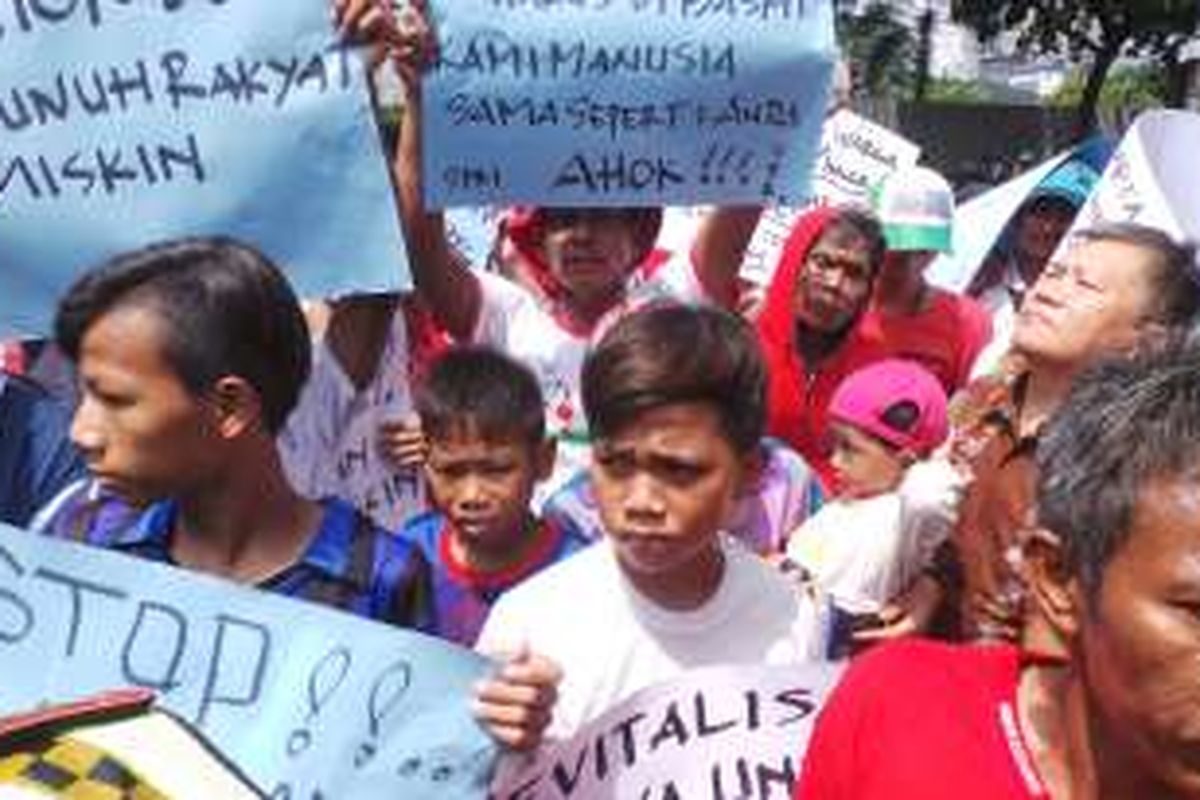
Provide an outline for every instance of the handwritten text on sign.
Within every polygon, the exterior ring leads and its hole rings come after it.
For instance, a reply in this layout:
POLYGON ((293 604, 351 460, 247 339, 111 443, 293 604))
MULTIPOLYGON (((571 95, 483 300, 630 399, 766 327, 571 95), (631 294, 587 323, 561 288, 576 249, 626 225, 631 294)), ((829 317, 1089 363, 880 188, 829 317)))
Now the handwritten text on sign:
POLYGON ((121 0, 0 0, 0 265, 6 277, 6 291, 0 294, 0 332, 42 330, 54 302, 76 271, 118 251, 182 234, 229 234, 256 244, 288 269, 302 294, 321 295, 348 288, 379 288, 403 282, 403 250, 388 181, 357 55, 338 48, 323 1, 281 3, 268 0, 163 0, 133 3, 121 0))
MULTIPOLYGON (((826 120, 822 130, 820 146, 813 171, 811 204, 870 206, 870 193, 892 172, 916 163, 920 153, 919 147, 892 131, 846 110, 841 110, 826 120)), ((742 268, 743 276, 763 286, 769 282, 788 236, 805 208, 774 207, 765 212, 748 249, 742 268)))
MULTIPOLYGON (((1200 114, 1176 110, 1153 110, 1140 115, 1128 130, 1105 170, 1099 182, 1072 225, 1071 233, 1105 223, 1131 222, 1159 229, 1176 239, 1193 241, 1200 238, 1200 165, 1189 155, 1200 133, 1200 114)), ((1065 237, 1060 250, 1066 247, 1070 237, 1065 237)))
POLYGON ((157 689, 164 705, 191 721, 249 776, 274 798, 363 797, 480 798, 490 773, 494 745, 472 720, 467 706, 471 683, 485 669, 482 658, 434 639, 329 610, 318 605, 240 588, 217 580, 90 547, 54 541, 0 525, 0 715, 28 710, 45 701, 72 700, 103 689, 132 685, 157 689))
POLYGON ((517 201, 565 205, 661 204, 675 202, 785 202, 803 197, 824 111, 833 51, 832 15, 827 0, 445 0, 438 8, 439 61, 425 88, 425 183, 428 202, 435 207, 517 201))
MULTIPOLYGON (((916 163, 920 153, 919 147, 892 131, 846 110, 841 110, 829 117, 823 125, 818 153, 812 173, 811 196, 807 204, 796 207, 778 206, 765 210, 748 248, 741 270, 741 276, 759 286, 768 284, 779 260, 784 245, 799 217, 814 205, 870 205, 870 192, 892 172, 916 163)), ((667 209, 659 244, 669 250, 685 250, 694 238, 701 216, 693 209, 667 209)))
POLYGON ((816 714, 841 673, 841 664, 811 664, 780 667, 721 667, 693 671, 670 683, 644 690, 585 727, 571 740, 544 751, 535 762, 518 772, 502 770, 492 791, 493 800, 557 800, 574 797, 596 800, 713 800, 790 798, 816 714))

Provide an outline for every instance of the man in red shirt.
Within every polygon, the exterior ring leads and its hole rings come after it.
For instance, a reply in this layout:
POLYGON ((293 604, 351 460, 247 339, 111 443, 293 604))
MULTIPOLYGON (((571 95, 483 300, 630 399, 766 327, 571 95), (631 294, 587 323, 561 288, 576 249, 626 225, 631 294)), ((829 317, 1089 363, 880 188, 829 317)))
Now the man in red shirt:
POLYGON ((1200 499, 1200 381, 1200 350, 1175 347, 1104 364, 1082 377, 1050 420, 1037 447, 1037 504, 1041 526, 1029 540, 1027 562, 1031 594, 1058 639, 1065 657, 1036 656, 1005 645, 959 647, 909 640, 882 647, 853 664, 819 717, 795 796, 797 800, 1049 798, 1200 798, 1200 626, 1196 623, 1200 594, 1200 528, 1194 523, 1200 499))
POLYGON ((949 396, 967 384, 975 359, 992 338, 991 319, 983 307, 973 299, 939 289, 927 283, 923 274, 939 253, 950 251, 954 204, 952 189, 939 174, 922 166, 894 172, 882 186, 876 204, 887 242, 887 254, 875 288, 873 300, 859 327, 866 341, 898 358, 917 361, 938 377, 949 396))

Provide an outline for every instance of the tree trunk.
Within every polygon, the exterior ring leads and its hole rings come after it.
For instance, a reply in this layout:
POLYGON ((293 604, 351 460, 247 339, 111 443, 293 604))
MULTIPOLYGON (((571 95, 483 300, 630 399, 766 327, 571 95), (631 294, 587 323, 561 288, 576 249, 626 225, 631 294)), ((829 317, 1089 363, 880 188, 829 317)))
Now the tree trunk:
POLYGON ((1097 125, 1097 107, 1108 72, 1119 54, 1119 47, 1106 43, 1105 48, 1097 52, 1090 66, 1081 100, 1077 110, 1076 121, 1076 137, 1081 140, 1093 133, 1097 125))
POLYGON ((934 21, 934 13, 931 9, 925 11, 920 18, 918 30, 918 46, 916 64, 916 75, 914 97, 917 102, 924 101, 929 81, 932 57, 932 36, 934 21))

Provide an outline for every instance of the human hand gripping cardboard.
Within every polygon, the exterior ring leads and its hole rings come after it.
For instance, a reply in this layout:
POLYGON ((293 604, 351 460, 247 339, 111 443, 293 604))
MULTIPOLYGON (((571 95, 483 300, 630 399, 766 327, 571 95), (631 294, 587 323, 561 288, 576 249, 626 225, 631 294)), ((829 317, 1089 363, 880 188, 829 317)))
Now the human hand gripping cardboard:
POLYGON ((527 644, 522 644, 516 651, 503 657, 498 669, 490 678, 477 682, 473 710, 478 720, 498 742, 513 750, 524 751, 533 750, 541 744, 546 729, 552 718, 557 696, 557 689, 562 677, 561 668, 549 658, 533 653, 527 644))

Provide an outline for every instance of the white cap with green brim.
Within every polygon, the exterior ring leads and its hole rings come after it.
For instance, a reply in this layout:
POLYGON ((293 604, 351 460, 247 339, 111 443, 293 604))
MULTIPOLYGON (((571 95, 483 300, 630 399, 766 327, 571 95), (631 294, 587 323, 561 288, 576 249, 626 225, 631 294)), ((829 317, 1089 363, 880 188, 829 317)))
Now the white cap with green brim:
POLYGON ((954 200, 952 188, 936 171, 923 167, 910 167, 899 170, 887 177, 875 193, 874 206, 882 225, 888 249, 892 251, 925 251, 948 252, 952 251, 952 233, 954 210, 954 200))

